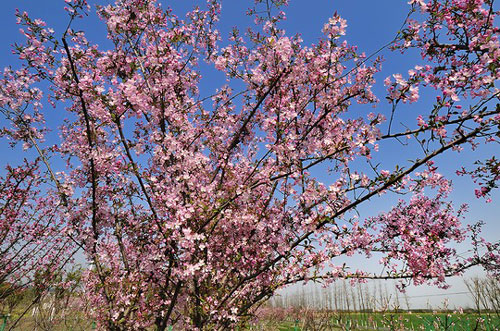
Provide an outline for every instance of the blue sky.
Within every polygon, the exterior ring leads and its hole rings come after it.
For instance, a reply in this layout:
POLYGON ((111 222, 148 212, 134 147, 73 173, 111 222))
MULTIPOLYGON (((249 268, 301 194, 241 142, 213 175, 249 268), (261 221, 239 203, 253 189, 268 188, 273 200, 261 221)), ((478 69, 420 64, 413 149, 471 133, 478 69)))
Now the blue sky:
MULTIPOLYGON (((350 44, 358 45, 360 51, 370 54, 392 39, 406 17, 409 7, 405 0, 384 0, 376 1, 370 0, 291 0, 287 13, 287 20, 283 25, 290 36, 300 32, 305 44, 315 43, 321 35, 321 28, 331 15, 336 11, 347 20, 348 26, 345 38, 350 44)), ((56 35, 60 37, 67 22, 62 0, 35 1, 31 0, 17 0, 15 1, 1 1, 0 6, 0 27, 2 32, 0 36, 0 66, 15 65, 16 61, 8 45, 22 41, 22 37, 18 32, 19 27, 15 23, 14 13, 16 8, 27 11, 34 18, 40 17, 56 30, 56 35)), ((483 201, 474 198, 474 186, 469 178, 462 178, 452 175, 456 190, 450 197, 457 206, 462 203, 470 203, 467 222, 483 219, 487 224, 484 229, 487 240, 495 241, 500 239, 500 222, 498 222, 498 207, 499 195, 497 191, 493 196, 493 203, 487 204, 483 201)), ((244 16, 246 9, 253 1, 247 0, 223 0, 222 5, 222 17, 220 23, 220 28, 224 39, 234 25, 251 24, 251 20, 244 16)), ((414 65, 420 62, 418 54, 410 53, 403 55, 395 52, 383 51, 386 60, 383 65, 383 72, 376 77, 379 82, 392 73, 404 73, 414 65)), ((439 158, 441 169, 446 173, 452 174, 457 167, 463 164, 469 164, 478 157, 499 154, 492 146, 487 146, 479 152, 467 152, 439 158)), ((89 17, 81 27, 87 32, 88 39, 101 45, 106 46, 105 26, 94 17, 89 17)), ((414 126, 419 112, 424 112, 432 97, 422 97, 422 103, 401 108, 397 115, 396 121, 404 121, 414 126)), ((396 200, 386 197, 375 201, 360 209, 362 216, 370 216, 387 209, 395 204, 396 200)), ((401 159, 401 146, 391 144, 377 156, 388 169, 393 169, 394 161, 401 159)), ((204 1, 171 0, 163 1, 164 7, 171 6, 180 17, 195 3, 203 5, 204 1)), ((21 160, 25 155, 7 149, 4 143, 0 143, 0 152, 4 156, 0 165, 21 160)), ((224 83, 223 78, 212 73, 208 73, 202 83, 201 90, 209 92, 220 78, 220 86, 224 83)), ((434 289, 423 287, 409 290, 419 294, 434 293, 434 289)), ((386 112, 390 107, 382 101, 376 111, 386 112)), ((457 284, 451 291, 455 292, 463 290, 459 280, 451 281, 457 284)), ((47 106, 47 111, 53 111, 53 120, 60 120, 58 112, 47 106)), ((375 92, 382 93, 384 88, 376 88, 375 92)), ((408 158, 416 151, 409 150, 408 158)), ((323 173, 316 173, 319 178, 323 177, 323 173)), ((360 108, 357 112, 364 112, 366 109, 360 108)), ((359 259, 358 264, 367 263, 359 259)), ((441 297, 431 299, 435 302, 441 297)), ((383 93, 379 97, 383 100, 383 93)))

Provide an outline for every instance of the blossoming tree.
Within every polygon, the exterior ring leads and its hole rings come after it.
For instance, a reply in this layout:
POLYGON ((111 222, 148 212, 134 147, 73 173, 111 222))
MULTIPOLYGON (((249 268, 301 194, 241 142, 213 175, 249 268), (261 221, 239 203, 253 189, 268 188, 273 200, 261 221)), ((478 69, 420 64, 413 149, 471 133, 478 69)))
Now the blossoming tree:
MULTIPOLYGON (((37 287, 38 294, 43 293, 48 287, 53 276, 68 259, 67 251, 72 249, 66 237, 59 232, 64 228, 53 199, 44 197, 37 197, 40 193, 40 186, 43 180, 38 172, 37 163, 26 163, 15 168, 7 167, 5 176, 0 179, 0 281, 0 310, 5 301, 18 293, 27 286, 37 287)), ((38 300, 39 296, 34 299, 38 300)))
MULTIPOLYGON (((450 181, 438 172, 437 156, 458 153, 465 144, 477 148, 488 142, 495 144, 499 135, 500 112, 497 87, 500 52, 492 0, 410 0, 410 14, 391 46, 393 50, 419 49, 423 60, 405 74, 395 74, 385 80, 388 95, 376 96, 372 91, 382 60, 366 57, 342 39, 347 22, 336 14, 323 26, 323 38, 313 45, 305 45, 299 36, 289 36, 280 27, 287 0, 256 0, 247 14, 255 17, 255 26, 244 33, 235 28, 228 40, 217 31, 220 3, 214 0, 180 18, 153 0, 117 0, 114 5, 97 6, 97 14, 107 26, 107 37, 113 47, 103 48, 87 40, 84 32, 72 30, 72 24, 92 11, 86 0, 66 0, 69 24, 67 30, 56 32, 24 13, 16 14, 27 41, 13 50, 24 63, 21 69, 5 69, 0 90, 0 106, 6 122, 2 135, 34 152, 40 173, 28 190, 42 190, 50 202, 43 205, 46 217, 55 212, 67 245, 83 251, 91 266, 85 276, 86 295, 102 328, 113 330, 143 329, 154 325, 160 331, 171 325, 192 329, 227 328, 243 322, 280 287, 306 280, 329 282, 342 278, 362 280, 373 278, 399 279, 446 286, 445 277, 457 274, 472 266, 481 265, 495 275, 499 264, 498 246, 480 239, 477 226, 461 226, 465 206, 455 211, 447 198, 451 188, 450 181), (421 146, 421 155, 385 171, 373 162, 379 147, 392 140, 402 141, 401 147, 421 146), (402 104, 418 102, 420 91, 434 87, 436 95, 433 107, 423 107, 404 132, 391 129, 393 115, 402 104), (354 216, 357 208, 390 191, 408 195, 391 210, 363 220, 354 216), (381 255, 385 273, 381 275, 336 264, 336 258, 356 254, 381 255), (60 143, 47 139, 46 110, 41 108, 43 97, 68 119, 59 127, 60 143), (210 66, 226 75, 227 84, 219 86, 208 97, 198 92, 204 67, 210 66), (389 100, 389 112, 371 113, 354 118, 350 111, 354 104, 379 104, 378 97, 389 100), (468 239, 475 248, 486 248, 467 259, 460 259, 450 244, 468 239), (329 174, 328 181, 318 179, 318 167, 329 174), (59 159, 66 160, 66 169, 56 165, 59 159)), ((488 199, 499 178, 499 162, 495 157, 478 161, 477 169, 457 168, 459 175, 472 175, 478 184, 476 195, 488 199)), ((34 216, 20 214, 14 218, 33 225, 34 216)))

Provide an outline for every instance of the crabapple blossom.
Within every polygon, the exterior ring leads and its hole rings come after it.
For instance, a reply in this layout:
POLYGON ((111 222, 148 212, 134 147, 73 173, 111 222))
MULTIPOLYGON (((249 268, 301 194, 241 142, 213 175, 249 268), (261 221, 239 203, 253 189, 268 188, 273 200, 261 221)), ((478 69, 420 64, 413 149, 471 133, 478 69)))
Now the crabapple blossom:
MULTIPOLYGON (((84 276, 85 296, 100 329, 119 330, 167 329, 170 324, 180 329, 228 329, 247 322, 257 307, 281 288, 300 281, 332 282, 342 277, 357 280, 376 278, 409 280, 417 284, 429 282, 445 287, 447 278, 478 264, 498 275, 499 245, 481 240, 477 226, 462 226, 466 206, 455 209, 449 199, 451 181, 439 172, 438 155, 452 155, 466 144, 475 148, 498 139, 499 108, 497 87, 500 52, 492 0, 410 1, 410 16, 390 47, 403 53, 414 47, 420 52, 423 62, 412 65, 406 74, 394 73, 384 80, 388 95, 375 95, 376 75, 381 71, 382 59, 366 56, 345 40, 347 22, 336 13, 324 25, 321 39, 308 46, 300 36, 289 36, 282 28, 287 1, 248 2, 255 24, 244 33, 236 27, 228 39, 218 31, 221 1, 209 0, 203 8, 196 7, 183 18, 153 0, 117 0, 112 4, 97 6, 97 15, 107 29, 108 47, 89 42, 84 31, 72 30, 74 22, 92 15, 93 1, 66 0, 69 28, 55 33, 41 20, 20 12, 16 13, 26 41, 13 49, 23 64, 20 69, 4 69, 0 91, 0 109, 4 117, 1 135, 14 146, 19 143, 37 160, 4 175, 0 229, 19 242, 40 245, 47 254, 30 257, 30 252, 13 258, 17 249, 2 246, 0 265, 17 279, 26 273, 16 258, 27 262, 26 267, 39 263, 47 269, 64 265, 60 252, 77 248, 85 254, 89 267, 84 276), (400 163, 383 169, 375 161, 387 142, 411 139, 420 145, 422 152, 409 161, 401 155, 400 163), (403 103, 417 103, 428 89, 434 89, 434 105, 415 114, 404 132, 391 127, 393 115, 403 103), (390 211, 369 217, 356 217, 357 208, 391 192, 406 194, 390 211), (337 264, 339 258, 356 254, 380 257, 386 273, 381 275, 337 264), (201 87, 205 67, 219 71, 227 79, 204 96, 201 87), (463 260, 453 250, 453 243, 468 241, 488 252, 463 260), (54 131, 60 135, 55 144, 46 123, 49 111, 66 118, 54 131), (352 108, 378 105, 379 110, 353 116, 352 108), (47 110, 45 100, 56 109, 47 110)), ((487 196, 498 185, 498 161, 495 157, 479 162, 476 170, 458 169, 459 175, 471 175, 479 186, 477 197, 487 196)))

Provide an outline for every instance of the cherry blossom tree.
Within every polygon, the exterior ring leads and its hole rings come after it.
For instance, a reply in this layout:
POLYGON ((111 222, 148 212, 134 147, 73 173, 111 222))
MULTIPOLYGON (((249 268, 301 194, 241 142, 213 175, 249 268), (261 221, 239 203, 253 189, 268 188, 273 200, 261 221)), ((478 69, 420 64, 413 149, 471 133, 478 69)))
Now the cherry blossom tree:
MULTIPOLYGON (((243 32, 235 28, 228 39, 217 31, 221 3, 214 0, 180 18, 154 0, 118 0, 95 11, 107 27, 108 49, 88 41, 84 32, 72 29, 74 22, 92 14, 93 8, 84 0, 65 0, 69 24, 65 31, 55 32, 42 21, 19 11, 16 16, 27 41, 13 50, 24 63, 20 69, 5 68, 0 93, 0 107, 6 121, 2 136, 36 154, 38 174, 28 176, 29 194, 43 193, 47 200, 32 199, 28 209, 5 224, 15 235, 20 231, 15 222, 36 227, 39 213, 46 225, 53 214, 69 247, 82 249, 91 267, 84 275, 85 293, 101 329, 118 330, 177 327, 192 329, 224 329, 246 321, 260 304, 286 285, 302 281, 332 282, 338 279, 364 280, 373 278, 398 279, 446 286, 445 278, 478 264, 498 276, 498 244, 485 242, 479 235, 479 226, 462 226, 466 206, 455 209, 449 199, 451 181, 438 172, 440 154, 455 156, 465 147, 480 148, 486 143, 497 144, 500 116, 497 86, 500 52, 493 0, 410 0, 408 19, 389 47, 404 53, 413 48, 421 52, 422 60, 405 74, 396 73, 384 80, 388 93, 377 97, 372 90, 383 60, 365 55, 343 39, 347 22, 335 13, 323 27, 323 37, 315 44, 306 46, 300 36, 290 36, 280 27, 288 0, 256 0, 247 13, 255 18, 255 26, 243 32), (391 169, 383 169, 374 162, 387 141, 401 141, 401 148, 420 148, 420 154, 410 161, 405 158, 391 169), (403 104, 418 102, 421 92, 433 89, 436 100, 431 107, 424 106, 403 131, 395 131, 393 117, 403 104), (402 199, 390 211, 364 219, 357 218, 356 209, 384 194, 402 193, 402 199), (384 274, 375 274, 335 262, 340 257, 355 254, 381 256, 384 274), (199 90, 204 68, 208 66, 226 75, 226 83, 216 87, 212 95, 202 95, 199 90), (49 137, 43 99, 68 118, 56 129, 60 138, 56 144, 49 137), (477 253, 466 259, 459 258, 451 244, 469 240, 477 253), (357 104, 379 105, 380 112, 356 117, 349 111, 357 104), (328 181, 319 178, 318 172, 328 173, 328 181)), ((458 175, 471 175, 478 185, 476 196, 489 198, 499 179, 499 162, 495 157, 477 161, 477 168, 457 168, 458 175)), ((2 183, 19 182, 18 177, 9 174, 2 183)))

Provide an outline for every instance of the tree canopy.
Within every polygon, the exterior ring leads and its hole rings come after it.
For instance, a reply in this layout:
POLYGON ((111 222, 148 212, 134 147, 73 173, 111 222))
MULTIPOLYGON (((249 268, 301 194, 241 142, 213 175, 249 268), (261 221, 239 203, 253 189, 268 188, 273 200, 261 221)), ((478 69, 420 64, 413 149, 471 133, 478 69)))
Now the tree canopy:
MULTIPOLYGON (((245 322, 264 301, 286 285, 302 281, 332 282, 338 279, 399 279, 417 284, 429 282, 446 287, 446 278, 478 264, 497 277, 500 263, 499 244, 486 242, 480 235, 480 225, 462 226, 466 206, 454 206, 449 198, 451 179, 439 172, 439 155, 457 156, 466 145, 476 149, 498 143, 500 122, 498 79, 500 52, 493 0, 410 0, 405 25, 386 48, 398 52, 419 51, 423 61, 410 65, 408 72, 375 79, 383 65, 381 57, 366 55, 345 40, 346 21, 336 13, 323 25, 322 38, 312 45, 305 44, 299 35, 289 36, 282 27, 288 0, 249 0, 247 14, 254 19, 254 25, 246 31, 235 27, 229 37, 217 32, 221 1, 211 0, 180 18, 154 0, 118 0, 113 4, 97 6, 84 0, 66 0, 67 29, 55 32, 42 21, 19 11, 16 16, 26 40, 12 49, 23 64, 3 70, 0 87, 1 137, 26 150, 26 162, 8 167, 0 183, 0 281, 21 286, 43 276, 47 279, 69 263, 74 252, 82 251, 91 267, 83 273, 85 295, 101 328, 110 330, 165 329, 170 325, 190 329, 224 329, 245 322), (97 15, 106 26, 110 48, 88 41, 85 32, 72 28, 90 15, 97 15), (391 210, 365 218, 356 217, 356 210, 374 198, 394 193, 402 197, 391 210), (382 275, 337 263, 337 258, 355 254, 381 257, 382 275), (430 93, 434 104, 421 107, 402 131, 392 120, 403 105, 417 103, 422 93, 430 93), (217 70, 227 79, 209 95, 202 95, 199 86, 205 70, 217 70), (383 169, 375 160, 388 141, 397 143, 396 162, 391 169, 383 169), (475 255, 465 259, 457 255, 453 243, 469 241, 475 255), (54 128, 46 124, 48 111, 66 120, 54 128), (360 115, 351 110, 359 105, 382 105, 360 115), (385 84, 386 93, 378 96, 373 91, 376 84, 385 84), (58 132, 59 140, 45 139, 50 131, 58 132)), ((476 168, 456 167, 457 175, 470 175, 476 183, 475 196, 487 200, 499 181, 500 164, 495 155, 476 161, 476 168)))

